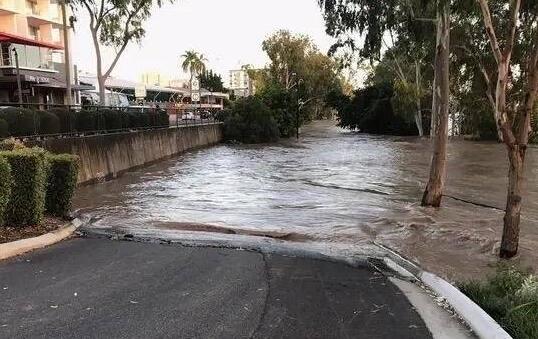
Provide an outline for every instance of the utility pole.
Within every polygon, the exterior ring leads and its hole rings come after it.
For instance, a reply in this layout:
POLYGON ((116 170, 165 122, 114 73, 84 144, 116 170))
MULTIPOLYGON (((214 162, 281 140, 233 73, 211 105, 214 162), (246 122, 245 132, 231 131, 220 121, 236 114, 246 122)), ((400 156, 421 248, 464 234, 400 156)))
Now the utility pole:
POLYGON ((16 69, 16 73, 18 92, 18 99, 20 107, 22 107, 23 102, 22 93, 22 87, 21 80, 19 62, 18 53, 15 47, 11 50, 14 52, 16 69))
POLYGON ((63 26, 64 48, 65 69, 66 83, 66 100, 68 106, 72 105, 72 97, 71 74, 71 65, 69 43, 69 28, 67 22, 67 17, 66 2, 69 0, 61 0, 60 2, 61 6, 63 26))

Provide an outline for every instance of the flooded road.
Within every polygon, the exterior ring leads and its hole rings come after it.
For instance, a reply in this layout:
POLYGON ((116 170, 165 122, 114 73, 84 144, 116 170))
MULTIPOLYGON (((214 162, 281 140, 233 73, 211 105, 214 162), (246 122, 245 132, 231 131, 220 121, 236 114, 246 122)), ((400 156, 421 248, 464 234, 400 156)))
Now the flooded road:
MULTIPOLYGON (((447 190, 442 209, 422 208, 419 203, 429 170, 430 154, 429 139, 363 135, 344 131, 326 122, 317 122, 305 127, 300 141, 291 140, 271 145, 221 145, 191 152, 146 168, 128 173, 116 180, 78 189, 74 207, 93 218, 92 227, 122 233, 151 232, 171 232, 193 238, 210 236, 237 237, 242 235, 269 236, 283 242, 301 244, 310 243, 322 248, 367 249, 375 242, 391 247, 430 270, 449 278, 465 278, 488 272, 495 263, 499 244, 506 190, 506 152, 501 144, 454 141, 450 143, 447 190)), ((528 154, 526 191, 523 213, 519 262, 525 266, 533 264, 538 269, 538 170, 535 165, 538 157, 538 149, 530 148, 528 154)))

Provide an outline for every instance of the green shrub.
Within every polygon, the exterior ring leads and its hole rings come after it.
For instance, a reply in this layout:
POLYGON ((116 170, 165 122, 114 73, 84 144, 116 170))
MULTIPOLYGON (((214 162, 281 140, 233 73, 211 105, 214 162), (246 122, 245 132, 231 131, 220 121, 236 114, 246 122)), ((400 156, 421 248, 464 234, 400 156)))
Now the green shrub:
POLYGON ((130 126, 128 127, 135 128, 139 128, 146 127, 150 126, 150 119, 148 115, 148 114, 140 112, 132 111, 130 113, 129 111, 129 116, 130 126))
POLYGON ((48 156, 50 166, 46 198, 46 212, 54 216, 63 217, 67 216, 70 210, 72 198, 76 188, 79 164, 78 166, 78 157, 73 155, 68 154, 52 155, 52 154, 48 156))
POLYGON ((4 138, 8 136, 9 136, 9 128, 8 124, 4 119, 0 119, 0 138, 4 138))
POLYGON ((45 206, 46 181, 47 177, 47 163, 44 156, 44 151, 33 149, 21 149, 23 150, 5 151, 0 152, 0 157, 4 157, 10 165, 12 173, 13 182, 11 194, 6 212, 6 222, 13 226, 22 226, 39 224, 42 220, 45 206))
POLYGON ((6 121, 8 125, 9 129, 9 135, 14 136, 23 136, 34 135, 37 130, 39 123, 39 117, 37 113, 29 109, 22 108, 16 107, 11 107, 0 111, 0 118, 6 121))
POLYGON ((105 123, 104 121, 105 129, 108 130, 117 130, 122 128, 123 122, 123 118, 121 112, 117 110, 107 109, 101 109, 103 110, 99 110, 99 113, 103 116, 105 123))
POLYGON ((76 113, 73 111, 68 110, 63 108, 53 108, 48 110, 47 111, 47 112, 55 114, 58 118, 60 123, 60 133, 65 133, 74 132, 76 124, 75 117, 76 113))
POLYGON ((80 132, 93 131, 97 130, 98 123, 97 118, 97 114, 93 111, 86 110, 82 110, 77 112, 75 116, 75 120, 76 130, 80 132))
POLYGON ((515 338, 538 338, 538 277, 509 266, 500 266, 495 274, 483 282, 471 281, 459 285, 460 289, 501 325, 509 334, 515 338))
POLYGON ((169 127, 170 121, 168 113, 165 111, 159 111, 158 114, 158 126, 161 127, 169 127))
POLYGON ((272 142, 278 140, 280 134, 278 125, 272 114, 272 112, 258 97, 247 97, 236 101, 232 109, 231 113, 224 122, 224 135, 227 140, 234 140, 246 143, 255 143, 272 142))
POLYGON ((37 113, 39 118, 39 122, 38 133, 41 134, 58 134, 61 130, 61 126, 59 117, 55 114, 51 112, 47 111, 38 111, 37 113))
POLYGON ((16 139, 12 138, 10 138, 0 141, 0 151, 10 151, 15 150, 26 149, 27 147, 20 141, 16 139))
POLYGON ((0 184, 0 226, 4 225, 4 218, 7 206, 9 201, 11 190, 12 182, 11 173, 11 169, 9 164, 4 158, 0 157, 0 179, 1 177, 0 184))

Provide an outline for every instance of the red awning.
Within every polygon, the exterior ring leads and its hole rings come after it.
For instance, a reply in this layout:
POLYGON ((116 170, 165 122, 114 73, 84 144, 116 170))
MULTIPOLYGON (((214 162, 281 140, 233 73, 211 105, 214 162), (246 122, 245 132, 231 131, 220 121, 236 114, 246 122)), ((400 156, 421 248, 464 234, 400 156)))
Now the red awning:
POLYGON ((48 48, 58 50, 62 50, 63 48, 62 46, 50 43, 43 42, 20 36, 11 34, 10 33, 0 32, 0 43, 4 42, 24 45, 48 48))

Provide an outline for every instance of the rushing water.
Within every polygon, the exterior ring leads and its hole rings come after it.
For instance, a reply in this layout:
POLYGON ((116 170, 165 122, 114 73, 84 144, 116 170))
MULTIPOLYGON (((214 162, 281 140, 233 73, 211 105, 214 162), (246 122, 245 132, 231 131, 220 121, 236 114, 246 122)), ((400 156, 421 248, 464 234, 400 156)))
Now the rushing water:
MULTIPOLYGON (((441 209, 421 208, 419 203, 429 170, 430 143, 427 139, 363 135, 344 131, 326 121, 313 123, 305 128, 300 141, 291 140, 269 145, 224 145, 194 151, 141 170, 131 172, 114 181, 82 188, 77 193, 75 206, 95 220, 92 227, 124 232, 143 230, 205 235, 216 231, 233 234, 271 235, 287 242, 320 244, 327 247, 368 248, 374 241, 395 249, 429 269, 449 277, 469 277, 486 272, 495 264, 499 243, 506 189, 506 153, 500 144, 454 141, 449 144, 446 195, 441 209)), ((522 220, 520 262, 538 269, 538 184, 536 164, 538 149, 531 148, 528 153, 526 190, 522 220)))

